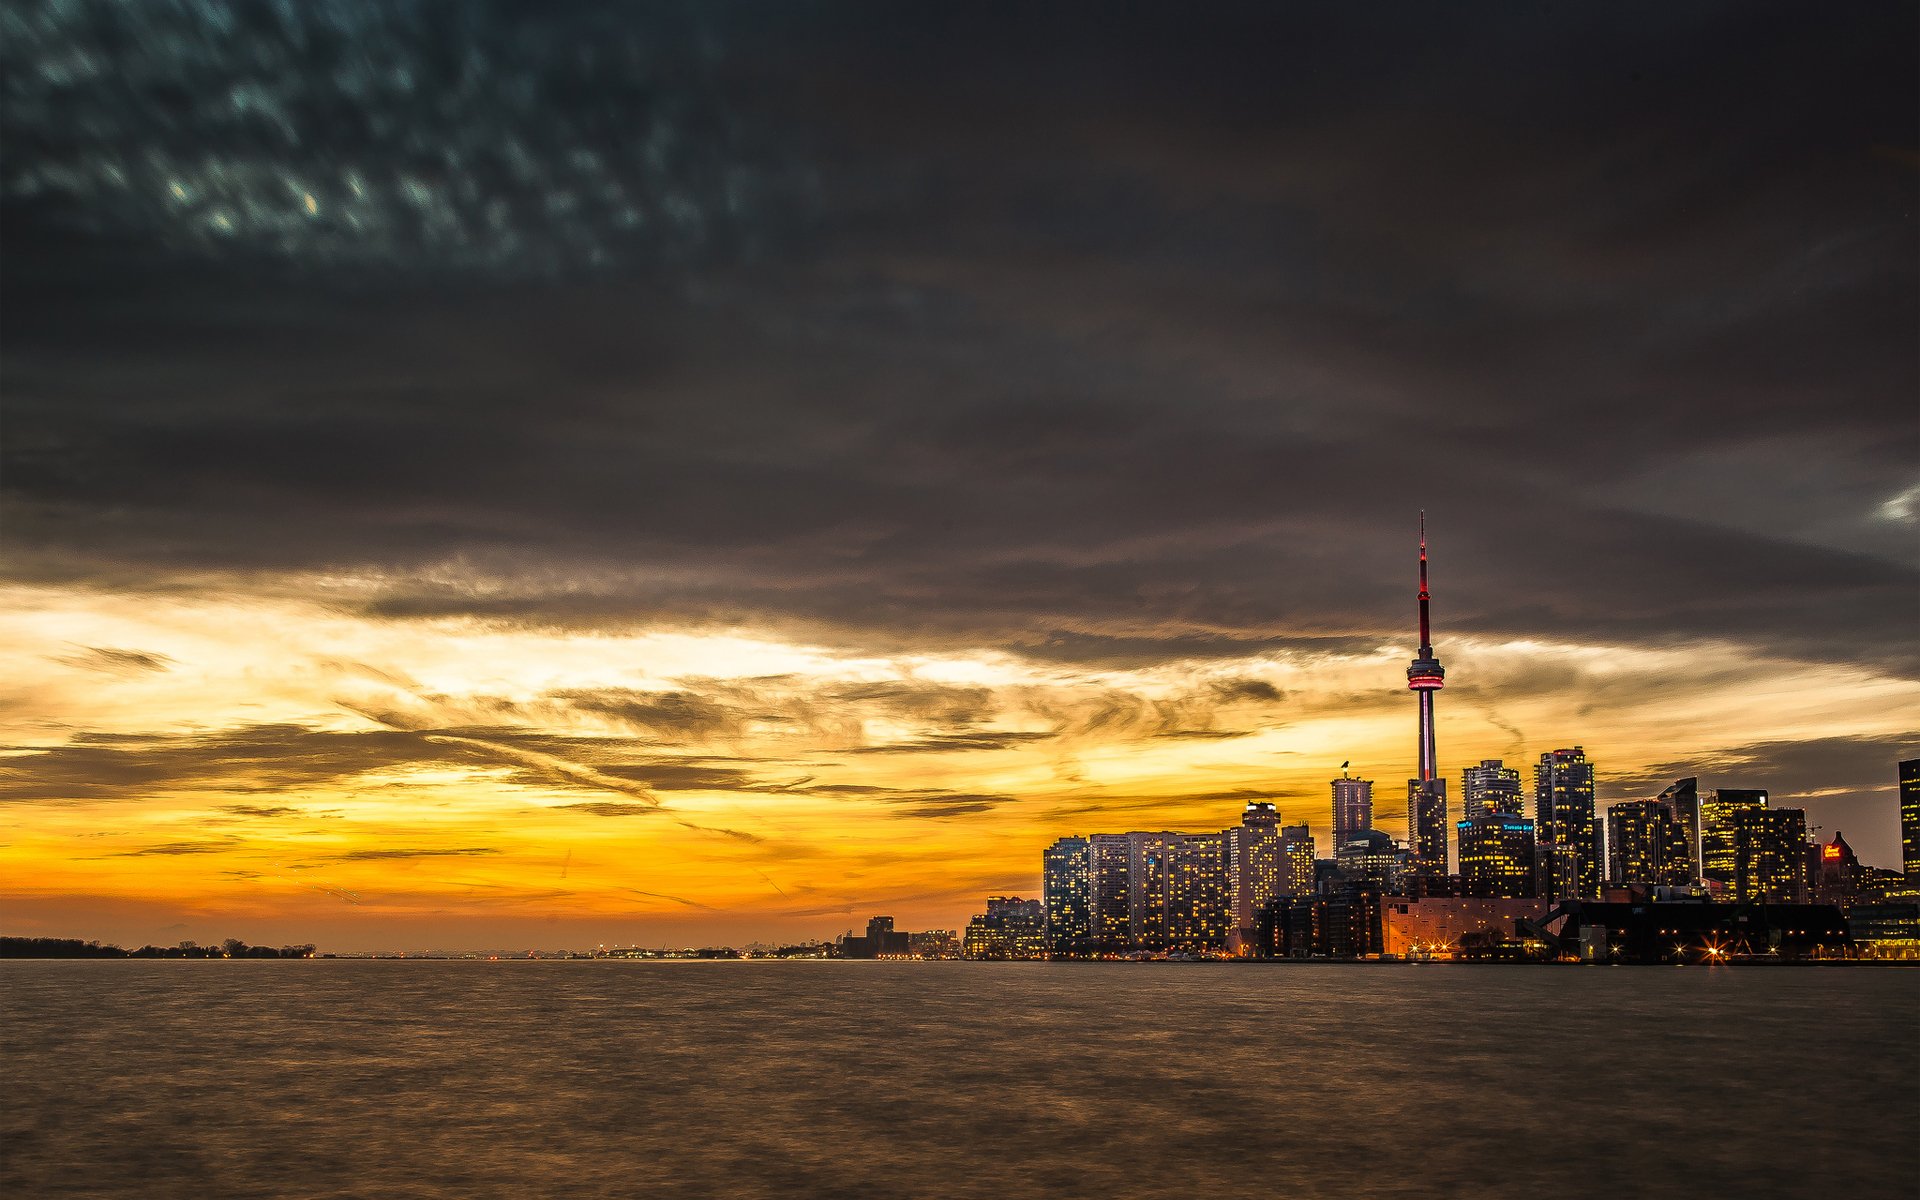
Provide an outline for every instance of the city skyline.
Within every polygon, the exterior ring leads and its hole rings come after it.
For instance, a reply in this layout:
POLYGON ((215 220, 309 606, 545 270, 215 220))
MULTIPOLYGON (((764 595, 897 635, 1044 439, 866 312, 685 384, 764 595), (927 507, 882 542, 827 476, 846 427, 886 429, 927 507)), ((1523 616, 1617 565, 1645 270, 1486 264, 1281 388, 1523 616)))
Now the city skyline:
POLYGON ((1020 12, 464 5, 456 22, 411 5, 284 5, 235 21, 219 6, 25 4, 10 16, 0 66, 17 85, 0 107, 0 417, 0 912, 7 934, 343 947, 730 943, 827 936, 886 912, 908 929, 960 929, 980 897, 1033 892, 1034 849, 1081 829, 1215 829, 1218 808, 1265 800, 1330 846, 1330 781, 1344 763, 1375 784, 1373 825, 1405 841, 1401 782, 1422 775, 1408 700, 1410 554, 1419 512, 1431 518, 1440 833, 1458 833, 1464 767, 1585 747, 1600 811, 1696 777, 1699 796, 1759 788, 1876 865, 1900 861, 1892 764, 1919 756, 1920 430, 1911 14, 1892 10, 1425 11, 1020 12))

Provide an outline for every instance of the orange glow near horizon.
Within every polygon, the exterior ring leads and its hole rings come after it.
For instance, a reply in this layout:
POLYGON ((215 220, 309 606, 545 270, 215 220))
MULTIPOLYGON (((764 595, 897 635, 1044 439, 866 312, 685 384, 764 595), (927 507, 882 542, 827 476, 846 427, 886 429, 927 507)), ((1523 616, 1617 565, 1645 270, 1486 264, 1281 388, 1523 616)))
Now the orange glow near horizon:
MULTIPOLYGON (((1414 706, 1404 687, 1406 647, 1386 639, 1369 654, 1267 654, 1124 669, 1044 664, 994 649, 886 654, 795 642, 759 629, 549 630, 470 620, 372 620, 339 601, 351 580, 134 597, 78 588, 12 587, 0 602, 0 661, 7 673, 6 827, 0 854, 6 933, 168 943, 188 938, 320 943, 324 950, 707 943, 828 937, 887 912, 905 928, 959 928, 989 893, 1034 894, 1041 848, 1061 834, 1141 828, 1218 829, 1234 823, 1247 798, 1267 798, 1326 838, 1329 780, 1348 759, 1388 797, 1414 766, 1414 706)), ((1438 708, 1442 774, 1491 756, 1523 768, 1546 749, 1580 743, 1600 765, 1604 798, 1623 798, 1615 782, 1704 754, 1702 787, 1716 786, 1713 752, 1759 742, 1909 734, 1920 685, 1840 666, 1751 661, 1739 646, 1713 643, 1649 649, 1441 637, 1451 683, 1438 708)), ((1867 862, 1897 857, 1890 761, 1886 829, 1844 826, 1867 862)), ((1823 798, 1775 792, 1774 803, 1803 803, 1818 822, 1823 798)), ((1727 785, 1770 786, 1725 763, 1727 785)), ((1405 820, 1382 803, 1380 825, 1398 837, 1405 820)))

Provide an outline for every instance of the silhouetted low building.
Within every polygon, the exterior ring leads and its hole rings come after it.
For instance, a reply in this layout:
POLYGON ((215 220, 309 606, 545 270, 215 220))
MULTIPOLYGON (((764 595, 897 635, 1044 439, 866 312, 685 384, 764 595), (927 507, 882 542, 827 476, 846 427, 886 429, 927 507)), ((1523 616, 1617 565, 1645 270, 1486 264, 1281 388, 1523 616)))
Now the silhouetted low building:
POLYGON ((1563 957, 1591 957, 1597 961, 1711 963, 1758 957, 1773 959, 1846 956, 1853 947, 1846 920, 1836 906, 1802 904, 1725 904, 1694 902, 1607 903, 1574 901, 1562 905, 1542 923, 1556 937, 1563 957))
POLYGON ((1518 923, 1545 918, 1550 906, 1547 901, 1525 898, 1432 897, 1428 898, 1386 897, 1383 910, 1383 954, 1402 957, 1432 954, 1441 957, 1458 957, 1465 938, 1478 948, 1522 940, 1518 923))
POLYGON ((1383 952, 1383 894, 1377 885, 1366 881, 1346 884, 1326 895, 1276 898, 1262 909, 1258 929, 1258 951, 1264 957, 1312 957, 1345 958, 1374 957, 1383 952))

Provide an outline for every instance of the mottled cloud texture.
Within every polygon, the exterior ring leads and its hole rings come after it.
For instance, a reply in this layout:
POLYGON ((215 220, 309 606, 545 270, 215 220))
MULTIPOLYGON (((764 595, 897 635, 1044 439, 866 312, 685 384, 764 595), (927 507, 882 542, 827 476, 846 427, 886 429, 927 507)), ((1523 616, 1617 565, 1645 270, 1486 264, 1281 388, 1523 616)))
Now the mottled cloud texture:
MULTIPOLYGON (((1037 847, 1069 827, 1233 820, 1240 793, 1275 795, 1322 822, 1327 768, 1353 757, 1392 787, 1412 749, 1393 659, 1407 654, 1414 513, 1431 517, 1447 762, 1588 743, 1617 799, 1684 770, 1799 793, 1871 857, 1889 860, 1892 764, 1917 727, 1920 468, 1915 13, 1904 6, 1483 9, 1228 6, 1122 14, 1105 7, 386 4, 107 6, 17 3, 0 16, 0 335, 5 349, 4 567, 12 594, 7 811, 130 813, 115 851, 204 866, 204 829, 313 844, 247 842, 261 876, 218 902, 299 922, 262 889, 288 871, 352 871, 360 914, 397 878, 394 918, 450 932, 491 903, 624 920, 654 896, 679 931, 888 904, 953 923, 972 888, 1029 889, 1037 847), (602 839, 551 897, 566 836, 520 831, 527 815, 602 839)), ((39 871, 79 828, 28 815, 35 903, 183 904, 200 884, 39 871)))

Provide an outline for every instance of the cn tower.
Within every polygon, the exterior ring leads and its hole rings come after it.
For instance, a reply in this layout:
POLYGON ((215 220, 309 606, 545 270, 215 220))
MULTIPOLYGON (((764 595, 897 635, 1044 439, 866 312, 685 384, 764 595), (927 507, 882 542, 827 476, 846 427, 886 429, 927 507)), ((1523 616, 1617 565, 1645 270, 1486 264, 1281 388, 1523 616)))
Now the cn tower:
POLYGON ((1418 777, 1409 780, 1408 797, 1409 844, 1413 854, 1413 873, 1421 878, 1447 875, 1447 823, 1445 783, 1438 773, 1434 725, 1434 694, 1444 686, 1444 671, 1431 645, 1427 548, 1422 510, 1420 517, 1418 617, 1419 648, 1407 671, 1408 687, 1418 695, 1418 777))

